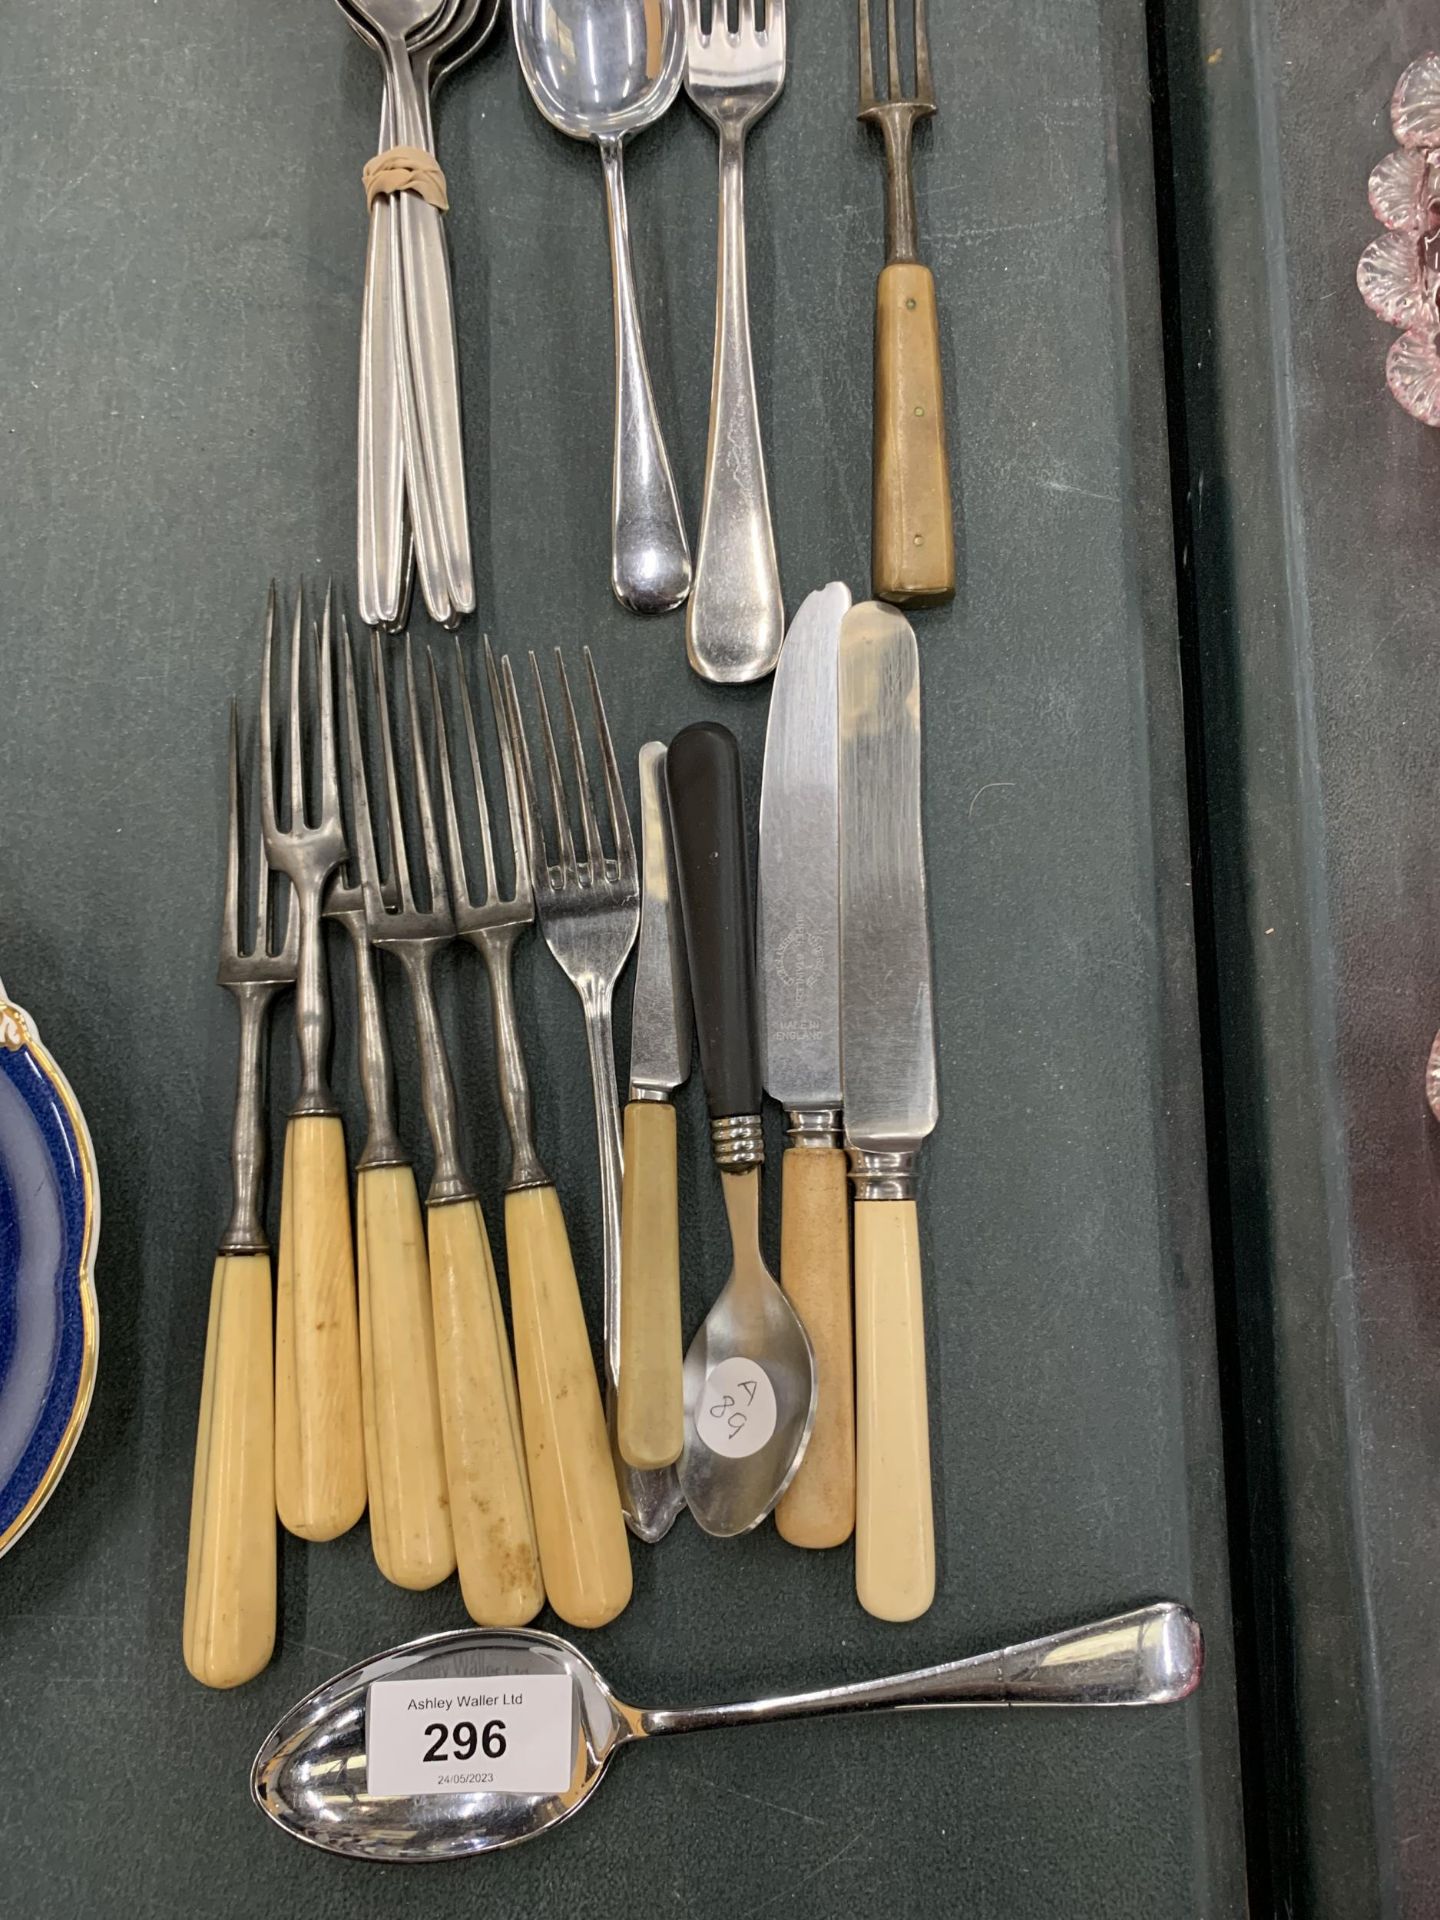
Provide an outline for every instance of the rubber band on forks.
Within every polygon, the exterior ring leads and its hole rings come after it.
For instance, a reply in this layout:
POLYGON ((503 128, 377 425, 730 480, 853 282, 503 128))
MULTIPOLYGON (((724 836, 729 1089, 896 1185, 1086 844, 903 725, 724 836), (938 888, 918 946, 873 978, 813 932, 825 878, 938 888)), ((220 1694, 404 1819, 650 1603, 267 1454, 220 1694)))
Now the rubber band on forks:
POLYGON ((445 213, 449 205, 445 175, 434 155, 416 146, 395 146, 375 156, 365 165, 362 175, 368 209, 378 196, 410 191, 419 194, 427 203, 445 213))

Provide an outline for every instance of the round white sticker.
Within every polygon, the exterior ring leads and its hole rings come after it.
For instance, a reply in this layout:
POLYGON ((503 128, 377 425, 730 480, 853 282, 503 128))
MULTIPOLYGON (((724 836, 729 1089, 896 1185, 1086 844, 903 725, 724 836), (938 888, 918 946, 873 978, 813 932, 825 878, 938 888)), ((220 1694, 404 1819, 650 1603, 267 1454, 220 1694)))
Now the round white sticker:
POLYGON ((778 1416, 774 1389, 762 1366, 743 1357, 733 1357, 717 1365, 706 1378, 696 1416, 696 1430, 708 1449, 727 1458, 743 1458, 758 1452, 772 1437, 778 1416))

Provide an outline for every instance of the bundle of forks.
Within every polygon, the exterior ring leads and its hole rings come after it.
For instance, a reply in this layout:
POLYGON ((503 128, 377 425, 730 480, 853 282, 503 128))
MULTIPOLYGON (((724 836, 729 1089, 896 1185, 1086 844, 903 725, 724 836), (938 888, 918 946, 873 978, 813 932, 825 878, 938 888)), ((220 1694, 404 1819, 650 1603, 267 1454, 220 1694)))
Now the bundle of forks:
POLYGON ((467 1611, 485 1626, 523 1625, 548 1601, 572 1625, 599 1626, 622 1611, 632 1592, 626 1518, 636 1527, 645 1481, 612 1458, 618 1304, 618 1181, 605 1178, 607 1383, 601 1396, 560 1200, 540 1158, 510 969, 515 943, 536 918, 586 1010, 604 1167, 619 1133, 609 1002, 639 925, 636 853, 600 689, 587 651, 584 664, 602 777, 598 812, 564 658, 555 667, 582 817, 572 837, 559 747, 539 667, 530 659, 552 820, 545 826, 512 664, 483 647, 484 683, 503 782, 504 808, 491 809, 482 726, 460 648, 446 665, 377 635, 360 661, 329 594, 309 637, 298 597, 289 624, 289 701, 280 756, 273 727, 282 618, 273 587, 266 610, 257 764, 259 834, 246 834, 237 713, 230 726, 228 847, 219 975, 242 1014, 232 1156, 234 1203, 213 1274, 194 1484, 184 1630, 185 1663, 204 1684, 233 1687, 262 1670, 274 1649, 277 1515, 291 1534, 322 1542, 348 1531, 367 1508, 378 1569, 400 1587, 428 1589, 457 1571, 467 1611), (503 1213, 515 1351, 512 1355, 477 1185, 461 1145, 455 1087, 432 982, 434 955, 456 938, 478 947, 488 976, 500 1101, 513 1148, 503 1213), (414 1017, 434 1171, 423 1208, 396 1122, 390 1050, 376 954, 388 950, 400 960, 414 1017), (331 1026, 323 927, 325 917, 344 924, 355 949, 357 1055, 368 1123, 352 1180, 343 1125, 327 1074, 331 1026), (271 1264, 264 1215, 266 1011, 282 989, 294 988, 299 1077, 285 1137, 272 1335, 271 1264), (510 844, 508 893, 496 849, 506 828, 510 844), (277 791, 277 759, 285 763, 287 798, 277 791))

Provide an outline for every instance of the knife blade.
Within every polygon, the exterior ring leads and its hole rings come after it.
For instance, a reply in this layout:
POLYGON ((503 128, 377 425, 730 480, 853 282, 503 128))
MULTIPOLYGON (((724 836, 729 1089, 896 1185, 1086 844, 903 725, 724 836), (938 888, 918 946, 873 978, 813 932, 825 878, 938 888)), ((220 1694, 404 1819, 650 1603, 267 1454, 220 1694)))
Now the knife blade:
POLYGON ((879 1617, 901 1621, 924 1613, 934 1596, 934 1520, 930 1469, 920 1245, 914 1186, 915 1155, 938 1121, 932 977, 921 810, 920 677, 915 635, 904 615, 878 602, 854 606, 842 622, 839 650, 840 923, 843 1086, 846 1134, 856 1201, 854 1225, 857 1404, 856 1585, 862 1606, 879 1617))
POLYGON ((840 625, 851 605, 850 590, 833 582, 806 598, 789 629, 775 675, 766 741, 759 830, 757 958, 761 984, 762 1065, 765 1088, 788 1111, 838 1108, 841 1102, 838 865, 837 666, 840 625))
POLYGON ((684 1444, 683 1359, 680 1296, 676 1112, 668 1096, 690 1076, 693 1015, 665 787, 666 750, 660 742, 648 742, 639 751, 642 861, 642 901, 633 1007, 629 1099, 625 1110, 623 1138, 620 1362, 616 1438, 622 1458, 635 1468, 654 1471, 674 1464, 684 1444))
POLYGON ((665 746, 649 741, 639 751, 642 862, 642 893, 632 1017, 630 1086, 657 1097, 672 1092, 686 1081, 690 1073, 693 1017, 665 789, 665 746))
POLYGON ((760 812, 757 937, 764 1081, 767 1090, 787 1111, 790 1142, 782 1159, 781 1284, 807 1329, 815 1354, 817 1385, 815 1420, 805 1459, 776 1510, 777 1529, 789 1543, 810 1549, 839 1545, 854 1531, 855 1439, 848 1181, 839 1130, 841 1096, 838 868, 839 838, 837 679, 840 628, 852 602, 848 587, 833 582, 808 596, 791 623, 776 672, 768 724, 760 812))

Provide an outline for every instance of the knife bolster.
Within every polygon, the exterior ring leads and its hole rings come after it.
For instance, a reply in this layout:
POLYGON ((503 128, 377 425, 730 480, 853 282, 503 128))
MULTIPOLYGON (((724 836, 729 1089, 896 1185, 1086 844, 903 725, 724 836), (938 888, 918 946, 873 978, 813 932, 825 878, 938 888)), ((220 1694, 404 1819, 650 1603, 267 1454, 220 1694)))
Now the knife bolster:
POLYGON ((826 1151, 837 1149, 842 1145, 841 1110, 836 1108, 787 1109, 787 1132, 790 1145, 796 1149, 826 1151))
POLYGON ((915 1197, 916 1150, 877 1152, 853 1146, 849 1147, 851 1181, 856 1201, 913 1201, 915 1197))
POLYGON ((711 1119, 712 1151, 717 1166, 728 1172, 741 1172, 764 1164, 763 1120, 759 1114, 742 1114, 711 1119))
POLYGON ((669 1104, 672 1097, 668 1090, 652 1086, 641 1086, 631 1081, 628 1090, 627 1099, 629 1103, 648 1103, 669 1104))

